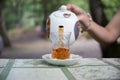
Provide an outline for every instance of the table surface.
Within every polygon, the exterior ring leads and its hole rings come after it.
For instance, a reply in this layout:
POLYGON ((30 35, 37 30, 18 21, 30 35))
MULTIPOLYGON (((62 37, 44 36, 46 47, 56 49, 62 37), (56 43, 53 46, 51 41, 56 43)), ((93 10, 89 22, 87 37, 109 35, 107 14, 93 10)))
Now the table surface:
POLYGON ((120 80, 120 59, 118 58, 109 58, 104 59, 90 58, 84 58, 80 60, 78 64, 71 66, 57 66, 51 65, 45 62, 44 60, 40 59, 0 59, 0 80, 120 80))

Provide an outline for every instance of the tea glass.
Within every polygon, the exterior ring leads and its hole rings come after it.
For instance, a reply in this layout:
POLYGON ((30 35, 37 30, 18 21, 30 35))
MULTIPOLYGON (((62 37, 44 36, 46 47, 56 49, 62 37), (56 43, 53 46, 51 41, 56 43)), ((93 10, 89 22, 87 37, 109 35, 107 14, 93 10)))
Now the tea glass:
POLYGON ((71 32, 64 32, 61 34, 58 32, 51 32, 50 35, 50 39, 52 42, 52 58, 57 59, 68 59, 70 57, 70 53, 69 44, 70 40, 71 32))

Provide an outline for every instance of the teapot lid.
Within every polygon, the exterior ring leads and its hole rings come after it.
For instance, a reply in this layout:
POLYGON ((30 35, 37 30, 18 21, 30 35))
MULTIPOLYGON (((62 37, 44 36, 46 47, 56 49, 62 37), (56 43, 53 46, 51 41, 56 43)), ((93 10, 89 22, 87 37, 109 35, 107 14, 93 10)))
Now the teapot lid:
POLYGON ((67 7, 64 5, 63 4, 60 8, 59 7, 60 11, 67 11, 67 7))
POLYGON ((53 11, 53 16, 60 18, 75 18, 76 20, 77 17, 74 13, 69 10, 66 9, 68 8, 64 5, 63 5, 58 9, 60 10, 58 10, 54 12, 53 11))

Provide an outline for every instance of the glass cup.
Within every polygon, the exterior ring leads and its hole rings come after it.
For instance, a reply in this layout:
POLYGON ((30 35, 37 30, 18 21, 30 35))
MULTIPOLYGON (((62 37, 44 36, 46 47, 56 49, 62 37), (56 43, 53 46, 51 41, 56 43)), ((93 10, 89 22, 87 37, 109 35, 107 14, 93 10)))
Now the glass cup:
POLYGON ((65 32, 61 33, 55 32, 51 32, 50 35, 50 39, 52 42, 52 58, 57 59, 66 59, 70 57, 70 53, 69 44, 71 33, 72 32, 65 32))

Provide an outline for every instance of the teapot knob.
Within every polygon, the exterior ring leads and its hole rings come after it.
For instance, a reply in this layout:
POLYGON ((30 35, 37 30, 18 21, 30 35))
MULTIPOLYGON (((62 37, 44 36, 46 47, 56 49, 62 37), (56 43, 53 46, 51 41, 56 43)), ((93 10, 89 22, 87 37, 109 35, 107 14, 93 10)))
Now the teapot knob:
POLYGON ((67 7, 64 5, 63 4, 60 8, 61 11, 67 11, 67 7))

